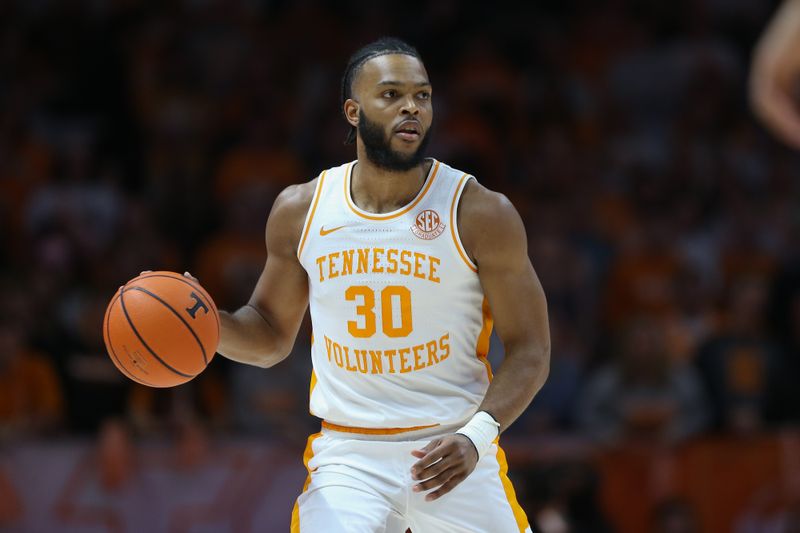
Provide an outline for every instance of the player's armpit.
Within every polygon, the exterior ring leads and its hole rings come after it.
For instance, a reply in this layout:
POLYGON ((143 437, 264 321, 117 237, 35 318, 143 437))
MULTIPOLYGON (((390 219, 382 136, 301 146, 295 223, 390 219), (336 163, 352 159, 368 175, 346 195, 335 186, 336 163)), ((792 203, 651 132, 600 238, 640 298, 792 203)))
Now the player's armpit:
POLYGON ((267 257, 266 263, 248 303, 233 314, 221 313, 222 332, 219 353, 235 361, 266 367, 274 365, 284 359, 290 352, 308 304, 308 277, 297 257, 296 252, 305 218, 310 205, 316 184, 316 180, 307 183, 288 187, 276 199, 266 224, 266 237, 267 257))

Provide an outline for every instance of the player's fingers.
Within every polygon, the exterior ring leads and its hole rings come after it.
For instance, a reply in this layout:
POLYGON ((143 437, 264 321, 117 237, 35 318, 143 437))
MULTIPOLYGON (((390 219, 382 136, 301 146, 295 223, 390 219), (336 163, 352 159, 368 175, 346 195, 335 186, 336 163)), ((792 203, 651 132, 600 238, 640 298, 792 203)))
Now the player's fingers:
POLYGON ((448 493, 460 483, 466 476, 462 474, 454 474, 446 483, 436 490, 426 495, 425 500, 427 501, 431 501, 435 500, 448 493))
POLYGON ((421 471, 447 455, 447 447, 439 445, 432 449, 417 461, 412 467, 412 474, 421 471))
POLYGON ((140 272, 140 276, 145 274, 148 273, 152 272, 152 270, 144 270, 140 272))
POLYGON ((196 282, 199 282, 199 280, 193 276, 187 271, 185 271, 183 275, 188 278, 196 282))
POLYGON ((412 471, 412 478, 419 480, 425 480, 436 476, 450 467, 454 466, 453 462, 450 456, 446 456, 440 460, 420 470, 412 471))
POLYGON ((410 453, 415 457, 420 458, 424 458, 430 451, 434 449, 440 444, 441 440, 439 439, 435 439, 430 441, 422 448, 418 450, 414 450, 410 453))
POLYGON ((453 468, 445 468, 445 469, 429 479, 416 484, 412 488, 413 491, 420 492, 429 490, 443 486, 457 473, 457 469, 453 468))

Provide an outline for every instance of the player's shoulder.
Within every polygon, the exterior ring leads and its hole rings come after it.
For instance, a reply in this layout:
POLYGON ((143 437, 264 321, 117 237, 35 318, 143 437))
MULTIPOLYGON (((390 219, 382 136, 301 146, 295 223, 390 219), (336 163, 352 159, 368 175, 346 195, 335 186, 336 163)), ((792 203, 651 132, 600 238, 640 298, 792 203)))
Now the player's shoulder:
POLYGON ((486 222, 491 221, 500 222, 504 219, 518 217, 517 210, 506 195, 488 188, 474 180, 469 180, 466 184, 459 203, 459 221, 466 219, 486 222))
POLYGON ((515 213, 515 209, 507 197, 501 193, 491 190, 478 182, 478 178, 469 173, 449 165, 441 161, 436 161, 438 168, 438 175, 442 176, 447 180, 457 181, 466 180, 463 191, 459 200, 459 213, 465 212, 479 216, 491 216, 510 212, 515 213))
POLYGON ((325 176, 330 176, 338 174, 343 174, 351 163, 344 163, 340 165, 323 170, 318 176, 304 183, 294 184, 287 187, 279 194, 274 205, 286 211, 301 211, 305 213, 311 205, 318 187, 325 176))
POLYGON ((299 240, 306 216, 314 197, 319 177, 317 177, 309 181, 288 186, 279 193, 274 203, 267 222, 267 241, 287 246, 287 250, 291 250, 299 240))
POLYGON ((467 251, 478 264, 485 255, 494 253, 509 246, 516 247, 526 240, 524 225, 518 212, 510 200, 504 194, 492 190, 471 179, 466 185, 459 201, 457 220, 460 235, 467 251))
POLYGON ((319 175, 317 177, 307 182, 290 185, 283 189, 278 195, 273 205, 271 217, 278 217, 282 219, 297 219, 304 220, 306 214, 313 200, 316 188, 319 181, 319 175))

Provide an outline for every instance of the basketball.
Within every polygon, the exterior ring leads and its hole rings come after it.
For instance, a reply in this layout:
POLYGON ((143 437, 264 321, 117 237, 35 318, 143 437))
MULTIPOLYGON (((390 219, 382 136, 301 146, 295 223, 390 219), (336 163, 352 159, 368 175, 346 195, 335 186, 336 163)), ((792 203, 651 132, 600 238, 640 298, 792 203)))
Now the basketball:
POLYGON ((215 354, 219 340, 219 318, 217 308, 208 293, 195 281, 180 274, 166 271, 145 272, 121 287, 111 300, 106 310, 103 326, 103 332, 106 349, 113 363, 125 376, 138 383, 152 387, 172 387, 189 381, 205 369, 215 354))

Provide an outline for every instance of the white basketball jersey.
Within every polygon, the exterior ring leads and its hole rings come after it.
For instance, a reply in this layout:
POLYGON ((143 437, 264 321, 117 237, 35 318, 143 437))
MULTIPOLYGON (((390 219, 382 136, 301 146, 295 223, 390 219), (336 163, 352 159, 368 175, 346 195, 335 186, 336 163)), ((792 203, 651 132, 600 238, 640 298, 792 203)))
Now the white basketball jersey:
POLYGON ((397 211, 381 214, 369 213, 356 206, 351 197, 351 175, 355 161, 321 173, 298 247, 298 256, 309 277, 311 315, 313 328, 310 412, 331 425, 380 431, 458 425, 473 415, 484 396, 492 375, 487 356, 492 320, 477 274, 477 268, 463 249, 455 222, 459 197, 471 176, 434 160, 425 182, 415 199, 397 211))

